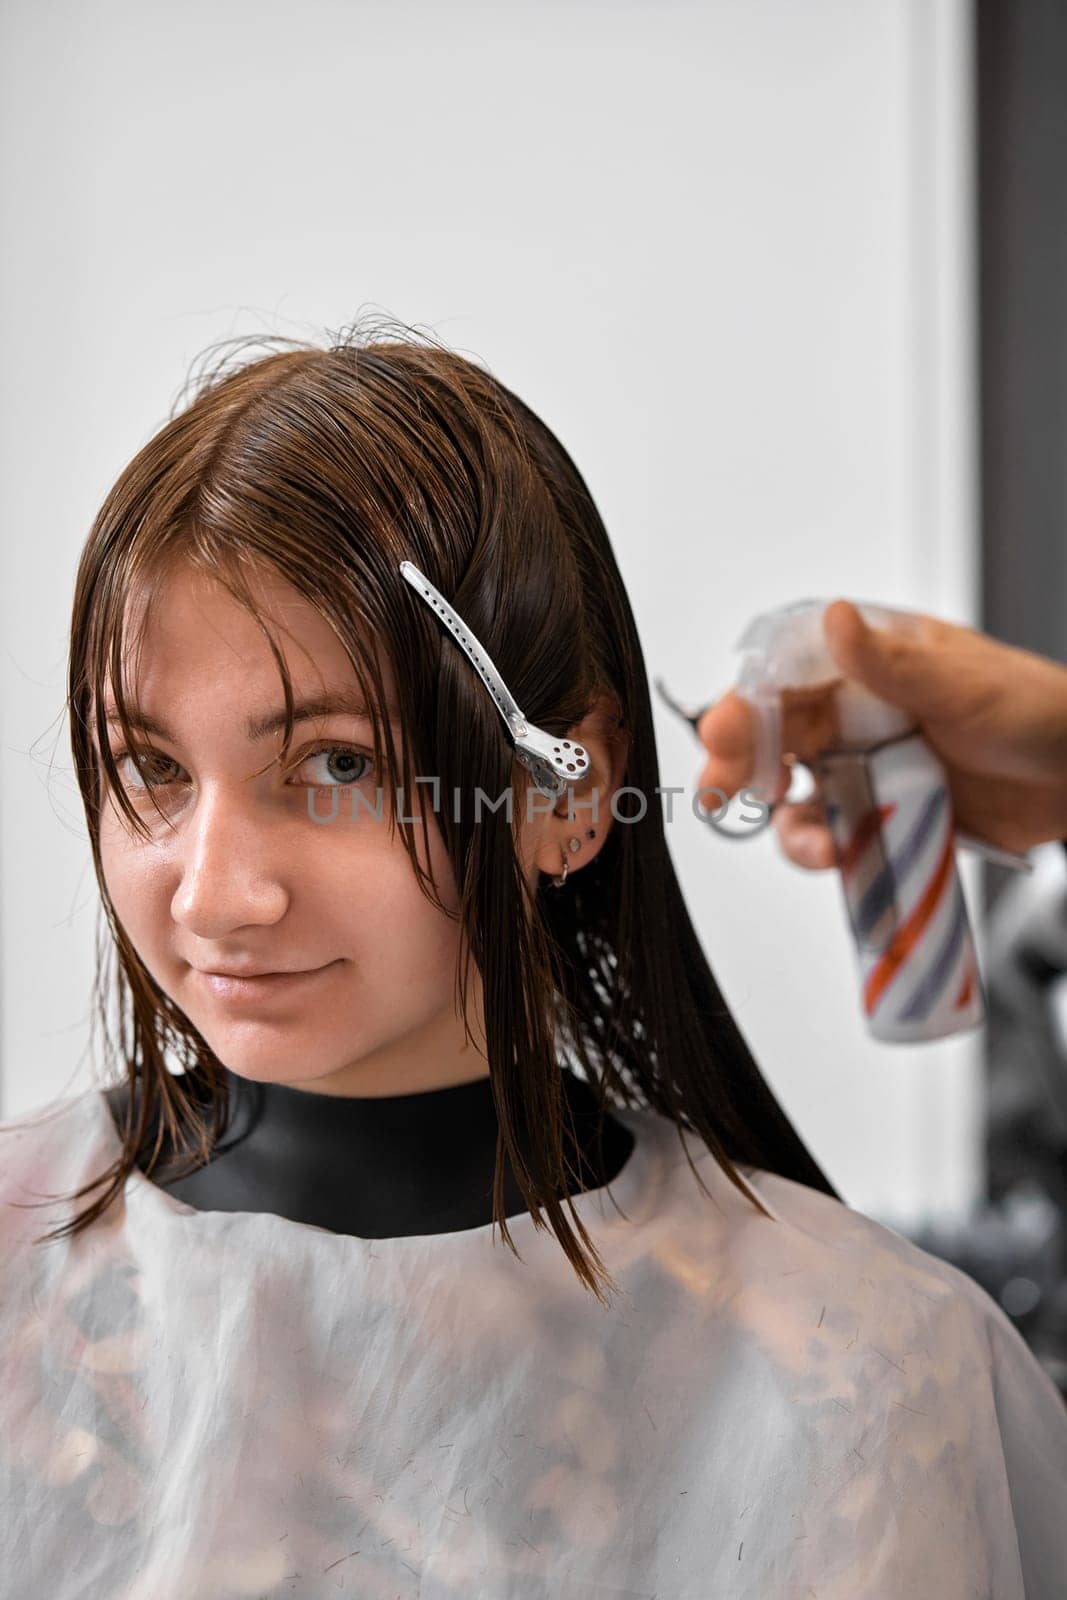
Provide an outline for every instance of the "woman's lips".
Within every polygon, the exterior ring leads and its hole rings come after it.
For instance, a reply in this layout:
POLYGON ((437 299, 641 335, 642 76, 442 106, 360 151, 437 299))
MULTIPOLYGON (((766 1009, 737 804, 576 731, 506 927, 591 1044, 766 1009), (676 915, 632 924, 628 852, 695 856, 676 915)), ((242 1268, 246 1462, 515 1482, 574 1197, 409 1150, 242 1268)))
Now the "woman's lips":
POLYGON ((295 972, 268 973, 252 977, 239 977, 193 969, 194 981, 215 998, 229 1005, 268 1004, 275 1000, 290 999, 332 970, 339 963, 335 961, 318 968, 295 972))

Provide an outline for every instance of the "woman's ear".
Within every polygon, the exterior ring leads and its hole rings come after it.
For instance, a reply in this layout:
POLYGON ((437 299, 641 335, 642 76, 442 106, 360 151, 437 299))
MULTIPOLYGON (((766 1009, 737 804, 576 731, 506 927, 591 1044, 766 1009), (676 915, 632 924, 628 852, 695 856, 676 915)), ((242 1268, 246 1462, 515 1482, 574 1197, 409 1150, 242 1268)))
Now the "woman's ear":
POLYGON ((630 749, 630 737, 624 727, 619 703, 614 696, 603 691, 586 717, 566 733, 568 738, 584 746, 590 758, 590 770, 580 782, 569 785, 552 812, 535 819, 541 824, 534 855, 537 872, 556 877, 562 873, 565 855, 569 874, 587 865, 599 852, 614 822, 611 810, 612 799, 624 782, 630 749), (577 849, 571 848, 574 840, 578 841, 577 849))

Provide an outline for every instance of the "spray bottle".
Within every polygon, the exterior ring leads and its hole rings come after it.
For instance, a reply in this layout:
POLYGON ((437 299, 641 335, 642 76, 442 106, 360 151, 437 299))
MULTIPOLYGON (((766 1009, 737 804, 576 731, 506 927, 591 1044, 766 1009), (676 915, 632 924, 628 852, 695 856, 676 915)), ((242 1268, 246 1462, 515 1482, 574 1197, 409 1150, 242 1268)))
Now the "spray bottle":
MULTIPOLYGON (((823 800, 859 964, 862 1012, 871 1035, 885 1041, 924 1041, 975 1028, 985 1020, 984 994, 956 858, 952 810, 945 769, 921 736, 916 719, 846 677, 831 656, 821 628, 826 601, 806 599, 754 618, 737 643, 742 658, 736 690, 757 712, 757 764, 751 785, 771 800, 778 787, 788 729, 802 729, 806 754, 797 756, 816 778, 823 800)), ((909 626, 909 613, 859 602, 856 607, 873 627, 909 626)))

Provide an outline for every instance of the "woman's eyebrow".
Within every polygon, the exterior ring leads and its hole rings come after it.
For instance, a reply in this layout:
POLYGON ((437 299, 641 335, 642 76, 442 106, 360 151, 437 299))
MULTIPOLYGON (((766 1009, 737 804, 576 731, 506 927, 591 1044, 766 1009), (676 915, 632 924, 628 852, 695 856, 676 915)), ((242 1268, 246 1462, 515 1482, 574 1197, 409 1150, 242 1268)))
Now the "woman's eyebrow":
MULTIPOLYGON (((357 691, 344 689, 294 701, 292 717, 294 722, 321 719, 334 715, 347 715, 369 720, 367 708, 357 691)), ((247 737, 252 741, 259 741, 285 728, 286 711, 282 708, 259 717, 250 718, 246 724, 247 737)), ((127 722, 144 732, 176 743, 175 738, 159 720, 134 707, 129 710, 127 722)), ((105 719, 110 725, 119 723, 118 709, 113 703, 105 705, 105 719)), ((397 719, 396 707, 388 703, 387 710, 391 722, 397 719)))

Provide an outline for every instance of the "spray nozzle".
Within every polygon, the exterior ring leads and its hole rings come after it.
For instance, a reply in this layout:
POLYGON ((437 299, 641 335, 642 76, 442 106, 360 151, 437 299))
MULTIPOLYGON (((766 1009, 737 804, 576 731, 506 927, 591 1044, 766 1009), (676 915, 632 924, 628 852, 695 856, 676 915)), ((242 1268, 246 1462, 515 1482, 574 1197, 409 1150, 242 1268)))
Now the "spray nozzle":
MULTIPOLYGON (((751 619, 734 647, 742 655, 735 689, 756 711, 756 765, 751 784, 772 798, 778 785, 783 757, 791 753, 801 762, 814 750, 793 747, 799 731, 818 749, 862 749, 910 731, 915 725, 913 716, 874 695, 856 680, 847 678, 832 656, 823 634, 822 619, 829 600, 810 599, 794 602, 751 619)), ((885 628, 906 626, 912 621, 909 613, 866 602, 853 602, 870 625, 885 628)))

